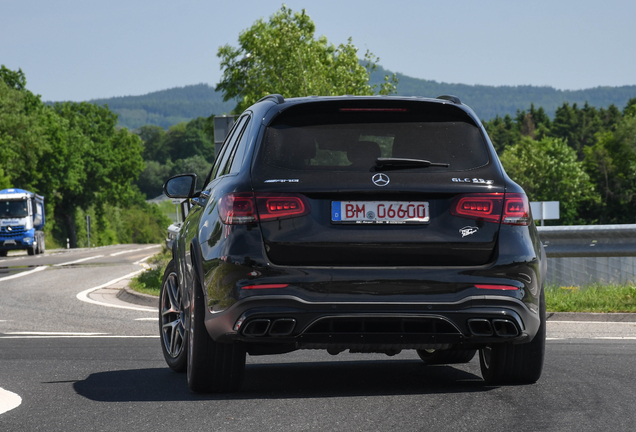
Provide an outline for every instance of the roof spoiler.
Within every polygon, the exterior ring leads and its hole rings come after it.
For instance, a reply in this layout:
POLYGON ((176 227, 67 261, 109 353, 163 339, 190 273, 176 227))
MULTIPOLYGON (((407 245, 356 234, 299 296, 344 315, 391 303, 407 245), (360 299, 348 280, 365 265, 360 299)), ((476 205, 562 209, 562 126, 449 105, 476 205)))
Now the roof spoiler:
POLYGON ((462 104, 459 98, 455 96, 451 95, 441 95, 436 97, 436 99, 438 99, 450 101, 454 103, 455 104, 461 105, 462 104))
POLYGON ((285 102, 285 100, 283 96, 279 94, 270 94, 258 100, 257 103, 263 101, 270 100, 278 104, 281 104, 285 102))

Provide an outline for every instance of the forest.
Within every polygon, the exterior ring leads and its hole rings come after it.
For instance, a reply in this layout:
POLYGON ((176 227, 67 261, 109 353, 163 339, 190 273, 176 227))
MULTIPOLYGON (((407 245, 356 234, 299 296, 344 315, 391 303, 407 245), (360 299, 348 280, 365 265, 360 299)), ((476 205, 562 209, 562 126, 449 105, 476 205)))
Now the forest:
POLYGON ((117 128, 117 115, 106 107, 84 102, 79 103, 67 102, 48 105, 26 88, 26 76, 21 70, 13 71, 1 65, 0 70, 0 189, 17 187, 44 195, 47 218, 45 229, 48 249, 65 245, 68 237, 71 247, 87 246, 85 216, 91 216, 94 228, 91 234, 91 243, 96 246, 120 243, 154 243, 163 241, 165 230, 171 221, 158 208, 145 202, 145 197, 133 183, 146 166, 143 157, 144 145, 140 136, 123 128, 117 128))

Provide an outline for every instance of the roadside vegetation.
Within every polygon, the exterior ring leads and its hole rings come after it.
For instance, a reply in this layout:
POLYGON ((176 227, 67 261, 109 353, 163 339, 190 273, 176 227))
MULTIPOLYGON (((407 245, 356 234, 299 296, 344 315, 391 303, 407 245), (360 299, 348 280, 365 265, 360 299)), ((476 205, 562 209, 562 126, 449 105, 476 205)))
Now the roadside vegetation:
POLYGON ((607 313, 632 313, 636 312, 636 285, 602 284, 598 283, 585 287, 575 287, 577 286, 563 287, 555 285, 546 287, 545 291, 546 297, 546 307, 548 312, 584 312, 607 313))
POLYGON ((151 295, 159 296, 161 287, 162 280, 165 269, 172 257, 171 251, 164 247, 163 250, 148 260, 148 264, 152 267, 131 280, 129 287, 138 292, 151 295))

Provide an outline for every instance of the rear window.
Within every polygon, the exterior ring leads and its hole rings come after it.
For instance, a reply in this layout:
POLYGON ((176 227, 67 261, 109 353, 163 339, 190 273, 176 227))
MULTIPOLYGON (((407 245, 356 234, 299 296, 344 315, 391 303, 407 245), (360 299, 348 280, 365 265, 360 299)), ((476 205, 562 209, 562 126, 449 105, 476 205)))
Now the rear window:
POLYGON ((449 167, 410 168, 414 171, 462 171, 481 167, 489 162, 487 147, 480 129, 472 123, 459 120, 456 114, 447 120, 439 115, 432 116, 409 109, 393 109, 376 109, 369 111, 359 110, 331 109, 326 112, 320 112, 282 115, 267 128, 262 145, 261 160, 265 165, 290 170, 364 171, 368 172, 373 168, 378 157, 420 159, 442 163, 449 163, 449 167))

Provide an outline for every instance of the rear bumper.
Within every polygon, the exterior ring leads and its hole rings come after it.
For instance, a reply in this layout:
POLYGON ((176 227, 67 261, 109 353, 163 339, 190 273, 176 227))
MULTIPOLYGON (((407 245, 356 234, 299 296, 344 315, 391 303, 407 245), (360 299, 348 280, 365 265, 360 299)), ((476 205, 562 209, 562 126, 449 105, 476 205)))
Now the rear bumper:
POLYGON ((250 344, 275 344, 286 345, 295 349, 329 348, 344 349, 404 349, 447 348, 451 346, 478 347, 489 344, 509 342, 522 343, 531 341, 540 326, 539 312, 530 310, 521 300, 506 296, 471 296, 455 302, 402 302, 308 301, 292 295, 264 295, 243 299, 225 311, 217 313, 207 312, 206 326, 212 338, 219 342, 232 342, 239 341, 250 344))

